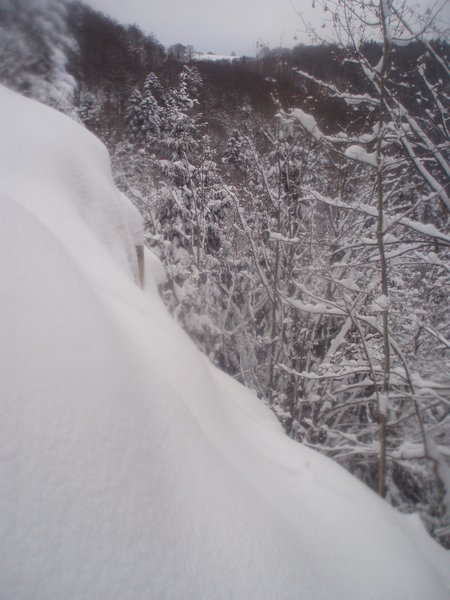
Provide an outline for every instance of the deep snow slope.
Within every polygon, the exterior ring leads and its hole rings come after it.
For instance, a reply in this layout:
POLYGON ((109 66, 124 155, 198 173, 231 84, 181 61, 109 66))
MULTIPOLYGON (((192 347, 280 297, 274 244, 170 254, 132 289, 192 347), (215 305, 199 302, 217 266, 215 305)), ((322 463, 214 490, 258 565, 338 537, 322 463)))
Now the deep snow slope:
POLYGON ((167 314, 151 281, 156 261, 147 261, 147 290, 137 287, 134 245, 142 243, 142 226, 136 211, 113 186, 106 150, 90 133, 55 111, 0 88, 0 394, 0 600, 327 600, 447 600, 450 596, 450 559, 430 538, 415 517, 402 517, 337 465, 286 438, 271 413, 247 390, 211 366, 167 314))

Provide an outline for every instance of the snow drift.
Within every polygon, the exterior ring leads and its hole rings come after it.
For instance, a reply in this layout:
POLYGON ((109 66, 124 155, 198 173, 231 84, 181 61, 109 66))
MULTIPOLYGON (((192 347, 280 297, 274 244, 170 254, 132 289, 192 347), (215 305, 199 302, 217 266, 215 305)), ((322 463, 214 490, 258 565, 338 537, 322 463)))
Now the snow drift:
POLYGON ((142 243, 142 226, 136 211, 114 187, 106 150, 96 138, 62 114, 0 88, 0 266, 3 287, 0 302, 0 550, 0 598, 7 600, 81 599, 85 600, 198 599, 210 600, 445 599, 450 595, 449 556, 431 540, 415 517, 402 517, 337 465, 286 438, 271 413, 250 392, 211 366, 167 314, 151 281, 154 262, 147 262, 147 290, 137 287, 135 246, 142 243))

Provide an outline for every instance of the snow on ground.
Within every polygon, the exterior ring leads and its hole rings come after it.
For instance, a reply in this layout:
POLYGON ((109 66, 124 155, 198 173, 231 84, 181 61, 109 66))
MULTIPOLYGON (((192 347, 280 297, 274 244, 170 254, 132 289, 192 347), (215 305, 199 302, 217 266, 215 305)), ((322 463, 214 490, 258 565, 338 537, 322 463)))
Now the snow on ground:
POLYGON ((201 52, 194 52, 192 55, 192 59, 195 61, 221 62, 224 61, 228 62, 232 62, 236 60, 240 60, 240 57, 233 55, 223 55, 207 52, 209 53, 201 52))
MULTIPOLYGON (((416 517, 402 517, 338 465, 286 438, 271 413, 247 390, 211 366, 167 314, 152 283, 142 292, 138 287, 134 246, 142 242, 142 229, 135 211, 114 188, 106 150, 92 135, 62 115, 0 87, 0 261, 2 292, 0 299, 0 554, 0 598, 7 600, 144 600, 276 600, 447 599, 450 593, 450 562, 447 554, 428 537, 416 517)), ((161 281, 160 265, 147 261, 147 281, 155 268, 161 281)))

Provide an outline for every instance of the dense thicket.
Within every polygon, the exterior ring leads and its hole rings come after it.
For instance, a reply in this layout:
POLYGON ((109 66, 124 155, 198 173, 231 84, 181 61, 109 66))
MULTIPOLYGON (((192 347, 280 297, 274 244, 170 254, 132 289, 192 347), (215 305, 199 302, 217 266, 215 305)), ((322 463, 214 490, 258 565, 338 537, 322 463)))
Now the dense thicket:
MULTIPOLYGON (((169 278, 161 293, 174 316, 215 363, 249 387, 273 408, 290 436, 334 458, 404 511, 419 510, 433 534, 448 545, 450 403, 448 291, 449 258, 448 195, 450 144, 448 129, 448 43, 419 41, 397 46, 384 32, 384 45, 367 39, 345 43, 263 51, 257 59, 243 58, 230 62, 193 62, 191 50, 179 44, 167 51, 151 36, 144 35, 137 27, 124 27, 80 3, 62 3, 51 41, 43 27, 30 34, 21 3, 8 3, 1 7, 0 43, 7 48, 11 23, 16 29, 16 41, 2 60, 2 81, 72 113, 105 141, 111 151, 116 182, 133 200, 146 218, 146 242, 164 263, 169 278), (71 91, 60 104, 52 91, 59 88, 71 91)), ((374 11, 381 27, 394 16, 374 11)))

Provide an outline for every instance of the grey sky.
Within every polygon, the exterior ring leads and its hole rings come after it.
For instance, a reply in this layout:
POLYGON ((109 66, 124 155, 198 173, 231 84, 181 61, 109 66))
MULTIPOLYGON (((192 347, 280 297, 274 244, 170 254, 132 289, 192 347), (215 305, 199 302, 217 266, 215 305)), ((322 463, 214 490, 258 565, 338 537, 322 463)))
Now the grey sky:
MULTIPOLYGON (((114 18, 121 23, 128 24, 136 23, 145 33, 153 33, 159 41, 167 47, 175 43, 189 44, 199 51, 229 54, 233 51, 240 55, 254 55, 259 41, 271 47, 283 46, 290 47, 300 42, 309 43, 309 37, 304 31, 304 26, 296 10, 303 13, 307 22, 311 23, 323 33, 321 26, 330 14, 324 14, 320 7, 313 9, 314 0, 83 0, 93 7, 114 18)), ((428 6, 440 5, 445 7, 443 13, 447 22, 450 10, 450 0, 406 0, 421 12, 428 6)))
POLYGON ((166 46, 179 42, 193 45, 195 49, 200 51, 230 54, 233 50, 238 54, 254 55, 258 40, 272 47, 281 45, 291 47, 300 41, 307 42, 307 37, 301 33, 302 24, 293 7, 298 5, 311 18, 320 19, 320 9, 312 10, 312 0, 243 0, 84 0, 93 7, 113 17, 121 23, 135 23, 147 33, 154 33, 158 40, 166 46))

